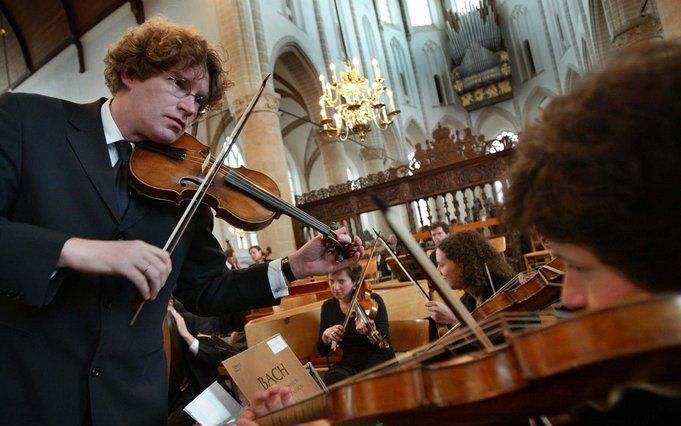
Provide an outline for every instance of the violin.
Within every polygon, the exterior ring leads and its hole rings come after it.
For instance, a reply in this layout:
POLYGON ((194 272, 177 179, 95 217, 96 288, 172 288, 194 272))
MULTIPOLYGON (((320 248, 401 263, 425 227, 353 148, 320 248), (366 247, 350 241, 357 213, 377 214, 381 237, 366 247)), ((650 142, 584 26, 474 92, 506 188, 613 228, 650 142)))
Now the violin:
MULTIPOLYGON (((183 216, 163 249, 172 253, 199 204, 197 200, 210 206, 216 211, 216 216, 235 226, 251 231, 262 229, 283 213, 309 226, 322 234, 326 252, 333 255, 337 262, 353 257, 357 250, 356 244, 340 242, 335 233, 330 227, 280 198, 280 192, 275 182, 263 173, 243 168, 231 168, 221 163, 215 168, 215 158, 211 156, 209 148, 185 132, 179 139, 169 146, 146 142, 138 143, 130 158, 129 165, 130 184, 141 194, 157 200, 169 201, 179 205, 184 201, 191 200, 183 216)), ((128 325, 134 324, 145 302, 138 296, 135 311, 128 325)))
MULTIPOLYGON (((338 262, 352 257, 357 250, 354 244, 339 242, 334 232, 330 227, 280 198, 280 192, 276 183, 265 174, 242 167, 236 168, 221 165, 215 178, 201 201, 216 210, 216 216, 239 228, 249 231, 262 230, 283 213, 319 231, 324 237, 328 252, 333 254, 338 262)), ((185 132, 176 142, 169 146, 147 143, 138 144, 130 159, 130 182, 139 193, 154 199, 168 201, 179 204, 192 198, 206 176, 206 172, 215 160, 210 153, 209 148, 185 132)))
MULTIPOLYGON (((681 295, 658 295, 653 297, 638 299, 604 309, 580 313, 551 325, 517 333, 507 333, 506 342, 491 349, 442 359, 450 342, 434 353, 423 353, 394 368, 347 379, 330 387, 329 393, 316 396, 257 419, 260 425, 287 425, 324 418, 334 423, 374 418, 386 424, 469 424, 526 419, 535 416, 562 413, 587 402, 605 399, 632 385, 656 385, 670 378, 677 379, 681 374, 681 364, 677 362, 681 353, 681 295), (390 395, 390 398, 375 398, 375 395, 390 395), (609 334, 603 330, 618 330, 609 334)), ((468 331, 457 340, 471 338, 468 331)))
MULTIPOLYGON (((343 324, 343 329, 346 329, 350 318, 354 315, 363 321, 369 329, 368 337, 371 342, 376 344, 381 348, 388 348, 389 346, 385 338, 381 336, 372 322, 375 318, 378 312, 378 304, 371 296, 372 290, 371 286, 365 279, 369 264, 375 252, 379 239, 376 239, 373 244, 368 258, 360 276, 355 284, 354 292, 350 300, 350 305, 343 324)), ((331 347, 331 351, 335 352, 338 347, 337 341, 333 341, 331 347)))
POLYGON ((371 297, 372 290, 370 284, 364 279, 360 285, 360 288, 357 301, 354 306, 355 317, 360 319, 365 323, 369 330, 367 337, 380 348, 384 349, 389 348, 389 344, 385 338, 379 333, 373 321, 375 319, 378 312, 378 302, 371 297))
POLYGON ((492 296, 475 309, 472 313, 473 318, 478 321, 491 316, 500 312, 517 311, 535 311, 543 309, 559 299, 564 275, 563 264, 560 259, 556 258, 534 271, 529 279, 521 284, 517 275, 502 287, 492 296))

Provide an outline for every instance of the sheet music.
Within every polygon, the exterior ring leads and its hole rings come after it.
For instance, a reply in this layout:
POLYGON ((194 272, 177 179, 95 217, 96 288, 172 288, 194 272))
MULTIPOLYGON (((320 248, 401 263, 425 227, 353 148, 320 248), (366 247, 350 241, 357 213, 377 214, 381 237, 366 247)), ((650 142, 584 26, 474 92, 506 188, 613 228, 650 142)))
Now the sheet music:
POLYGON ((223 424, 235 424, 237 419, 241 414, 244 409, 232 396, 228 394, 222 386, 216 381, 205 390, 183 409, 202 426, 215 426, 223 424))

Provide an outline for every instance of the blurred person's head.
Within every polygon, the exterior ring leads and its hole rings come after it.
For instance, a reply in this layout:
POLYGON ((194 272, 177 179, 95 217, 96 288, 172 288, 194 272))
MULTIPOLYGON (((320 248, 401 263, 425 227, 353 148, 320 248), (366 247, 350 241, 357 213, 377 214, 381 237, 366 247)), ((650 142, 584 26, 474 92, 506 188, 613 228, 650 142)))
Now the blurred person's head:
POLYGON ((581 79, 572 91, 553 100, 543 111, 539 119, 525 130, 518 145, 517 158, 509 176, 511 185, 505 196, 507 222, 526 231, 535 230, 550 241, 551 251, 565 262, 567 270, 563 285, 563 303, 569 307, 599 308, 647 292, 679 290, 681 274, 673 271, 681 262, 681 251, 674 246, 681 238, 681 227, 677 224, 681 213, 681 200, 677 186, 680 180, 681 136, 681 45, 677 42, 657 41, 623 51, 604 68, 581 79))

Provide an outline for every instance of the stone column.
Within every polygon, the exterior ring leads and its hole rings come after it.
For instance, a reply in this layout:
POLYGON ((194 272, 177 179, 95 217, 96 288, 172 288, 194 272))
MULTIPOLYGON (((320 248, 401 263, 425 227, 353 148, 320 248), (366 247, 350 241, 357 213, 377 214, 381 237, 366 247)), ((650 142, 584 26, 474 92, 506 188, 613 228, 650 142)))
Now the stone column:
MULTIPOLYGON (((384 170, 383 165, 383 160, 385 153, 384 149, 377 146, 368 145, 360 150, 360 157, 362 158, 366 175, 368 175, 380 172, 384 170)), ((367 139, 368 141, 368 134, 367 139)))
MULTIPOLYGON (((277 183, 280 193, 280 197, 287 202, 292 204, 285 154, 278 114, 280 96, 274 92, 264 93, 250 117, 240 136, 248 168, 264 173, 277 183)), ((271 223, 268 227, 258 232, 258 239, 262 246, 271 246, 275 257, 282 257, 295 249, 295 242, 290 217, 282 215, 271 223)), ((234 100, 232 107, 237 117, 241 116, 243 110, 253 95, 245 95, 234 100)))
POLYGON ((669 39, 681 37, 681 8, 679 5, 678 0, 656 0, 657 5, 664 32, 664 38, 669 39))
POLYGON ((603 8, 610 33, 614 43, 618 48, 622 48, 636 44, 642 41, 657 38, 662 38, 662 25, 659 18, 652 8, 648 7, 648 12, 643 15, 640 14, 641 2, 634 0, 603 0, 603 8))
MULTIPOLYGON (((249 7, 249 3, 238 0, 226 0, 216 2, 216 10, 221 36, 228 60, 228 67, 232 70, 230 77, 235 84, 227 93, 230 110, 234 117, 240 117, 259 86, 263 75, 271 70, 264 53, 265 44, 261 13, 258 7, 249 7)), ((274 91, 271 79, 260 100, 256 106, 240 136, 240 144, 243 150, 248 168, 264 173, 277 183, 283 200, 292 203, 285 154, 278 113, 280 97, 274 91)), ((280 257, 288 254, 295 249, 295 241, 290 218, 283 216, 275 220, 266 228, 258 232, 258 239, 262 246, 271 246, 274 256, 280 257)))
POLYGON ((347 161, 345 153, 344 143, 336 139, 332 139, 322 134, 315 134, 315 141, 320 151, 324 167, 327 186, 345 183, 348 179, 346 170, 347 168, 347 161))
MULTIPOLYGON (((385 153, 384 149, 374 144, 376 141, 376 136, 372 134, 377 130, 373 129, 366 137, 367 146, 366 146, 360 150, 360 156, 363 161, 366 176, 383 171, 383 160, 385 153)), ((391 233, 391 231, 387 223, 379 211, 369 213, 369 218, 372 225, 378 231, 385 237, 391 233)))

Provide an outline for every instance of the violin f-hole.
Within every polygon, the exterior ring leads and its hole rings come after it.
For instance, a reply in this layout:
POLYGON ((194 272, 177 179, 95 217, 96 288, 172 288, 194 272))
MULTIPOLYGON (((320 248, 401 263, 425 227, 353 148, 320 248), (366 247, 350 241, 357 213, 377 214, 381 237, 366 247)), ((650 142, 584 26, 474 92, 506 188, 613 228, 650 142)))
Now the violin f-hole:
MULTIPOLYGON (((189 182, 190 183, 196 185, 197 187, 200 186, 203 181, 200 179, 193 177, 182 177, 184 178, 180 179, 180 183, 181 185, 187 187, 189 182)), ((212 181, 211 183, 211 187, 213 185, 212 181)))

